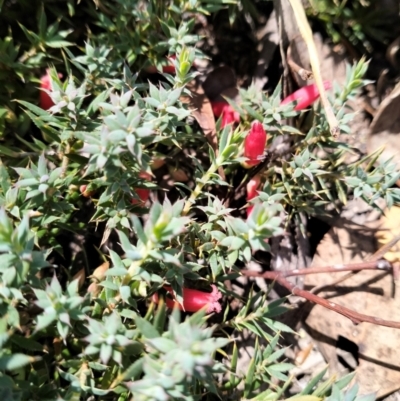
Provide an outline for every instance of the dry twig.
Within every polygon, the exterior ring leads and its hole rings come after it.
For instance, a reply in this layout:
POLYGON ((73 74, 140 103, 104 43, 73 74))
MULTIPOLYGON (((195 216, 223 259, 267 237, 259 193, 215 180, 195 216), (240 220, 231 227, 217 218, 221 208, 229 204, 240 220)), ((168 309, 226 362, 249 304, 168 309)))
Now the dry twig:
POLYGON ((297 64, 294 60, 292 56, 292 47, 291 44, 288 48, 287 53, 287 62, 289 66, 294 73, 298 74, 301 79, 305 81, 309 80, 313 78, 313 76, 312 72, 297 64))
POLYGON ((329 273, 343 271, 350 271, 354 272, 369 269, 388 270, 392 268, 391 264, 383 259, 379 260, 354 264, 340 265, 334 265, 318 268, 313 268, 299 269, 283 272, 270 271, 261 273, 248 270, 241 270, 242 274, 249 277, 260 277, 268 280, 275 281, 279 283, 290 291, 295 295, 334 311, 348 318, 355 324, 366 322, 378 325, 400 329, 400 322, 385 320, 380 318, 359 313, 350 309, 327 300, 314 294, 309 291, 303 290, 298 287, 287 280, 286 277, 320 273, 329 273))

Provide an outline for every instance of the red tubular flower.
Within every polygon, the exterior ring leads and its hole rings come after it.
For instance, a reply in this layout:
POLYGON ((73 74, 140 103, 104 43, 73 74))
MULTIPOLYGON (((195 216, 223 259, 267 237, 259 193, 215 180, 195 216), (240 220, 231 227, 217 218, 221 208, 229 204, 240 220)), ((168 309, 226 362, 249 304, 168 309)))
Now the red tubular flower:
POLYGON ((211 102, 212 108, 214 115, 214 116, 218 118, 222 116, 221 124, 221 128, 223 128, 227 125, 233 123, 239 123, 240 121, 240 117, 239 113, 234 110, 227 102, 217 101, 213 101, 215 102, 211 102))
MULTIPOLYGON (((258 194, 258 189, 260 185, 261 181, 261 176, 259 175, 255 175, 248 183, 246 187, 247 193, 247 201, 249 201, 256 197, 258 194)), ((247 216, 249 216, 255 205, 251 205, 247 207, 247 216)))
MULTIPOLYGON (((46 71, 46 75, 42 76, 41 79, 41 83, 40 88, 42 89, 40 92, 40 96, 39 105, 42 109, 47 110, 52 107, 54 103, 50 96, 45 90, 52 91, 53 89, 51 84, 50 71, 48 68, 46 71)), ((62 74, 58 74, 59 77, 62 78, 62 74)))
POLYGON ((248 160, 242 165, 246 168, 249 168, 258 164, 261 162, 261 157, 264 152, 267 139, 267 135, 261 123, 257 121, 254 121, 248 134, 245 139, 244 144, 244 155, 248 160))
MULTIPOLYGON (((206 308, 206 313, 211 313, 215 311, 217 313, 221 312, 221 306, 218 301, 222 298, 222 295, 215 285, 211 285, 212 289, 211 293, 204 292, 199 290, 183 288, 183 304, 179 304, 177 300, 166 297, 166 306, 171 309, 176 307, 187 312, 196 312, 201 309, 206 308)), ((164 286, 164 288, 167 292, 173 296, 173 292, 172 288, 168 286, 164 286)), ((158 295, 154 294, 153 298, 154 302, 158 303, 158 295)))
MULTIPOLYGON (((145 188, 135 188, 136 193, 140 199, 141 200, 139 200, 135 198, 131 200, 131 204, 133 205, 137 205, 138 204, 143 205, 149 198, 150 194, 150 190, 145 188)), ((137 175, 141 178, 145 180, 151 181, 152 177, 149 173, 142 171, 137 175)))
MULTIPOLYGON (((280 104, 283 105, 290 103, 297 100, 297 104, 294 109, 297 111, 302 110, 308 107, 312 104, 318 99, 320 95, 316 84, 312 84, 301 88, 285 98, 280 104)), ((332 88, 332 85, 330 81, 324 81, 324 87, 326 91, 332 88)))

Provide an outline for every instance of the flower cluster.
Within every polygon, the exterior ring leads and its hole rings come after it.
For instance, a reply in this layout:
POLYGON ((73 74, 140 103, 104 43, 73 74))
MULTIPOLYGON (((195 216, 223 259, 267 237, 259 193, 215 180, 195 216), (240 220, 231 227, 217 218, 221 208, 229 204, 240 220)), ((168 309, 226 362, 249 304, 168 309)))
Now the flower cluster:
MULTIPOLYGON (((360 197, 372 204, 382 196, 388 205, 400 202, 400 190, 394 186, 400 175, 390 164, 378 165, 376 153, 360 160, 341 162, 352 148, 331 137, 324 110, 292 127, 285 122, 310 106, 320 96, 315 85, 300 89, 281 102, 280 84, 270 96, 254 87, 243 89, 233 70, 197 68, 194 60, 208 50, 200 36, 206 22, 228 6, 230 16, 240 15, 242 2, 217 0, 169 1, 61 1, 22 2, 0 0, 1 49, 0 76, 5 90, 0 91, 0 177, 0 303, 2 310, 0 329, 0 399, 15 401, 70 399, 111 399, 143 401, 192 400, 206 397, 253 400, 269 398, 278 400, 289 388, 292 364, 279 362, 285 355, 278 345, 283 332, 292 330, 274 318, 287 310, 284 298, 273 300, 266 292, 242 293, 224 284, 239 277, 253 260, 275 258, 270 252, 288 227, 297 230, 299 213, 316 214, 344 204, 349 196, 360 197), (254 353, 246 369, 237 365, 243 329, 254 353), (197 101, 190 101, 193 81, 201 82, 207 114, 203 116, 197 101), (284 131, 291 147, 275 147, 284 131), (268 346, 256 339, 269 338, 268 346)), ((358 67, 349 69, 344 87, 336 91, 332 109, 344 133, 351 118, 345 103, 362 86, 367 64, 361 60, 358 67)), ((333 379, 328 387, 312 379, 300 396, 318 395, 322 400, 332 394, 333 379)), ((353 389, 348 397, 338 391, 345 385, 342 378, 334 388, 335 400, 357 401, 353 389)), ((213 51, 211 65, 219 62, 213 51)))
MULTIPOLYGON (((251 125, 251 128, 244 140, 244 155, 247 159, 242 165, 247 169, 258 165, 262 160, 267 140, 267 135, 262 124, 258 121, 254 121, 251 125)), ((297 111, 302 110, 308 107, 318 99, 320 95, 316 84, 311 84, 296 91, 282 100, 281 105, 285 105, 293 102, 297 102, 294 108, 297 111)), ((251 200, 257 196, 258 191, 261 181, 261 175, 257 175, 249 180, 246 188, 247 192, 247 201, 251 200)), ((213 104, 214 115, 218 112, 222 115, 225 105, 218 102, 213 104)), ((325 80, 324 85, 325 90, 329 90, 332 86, 331 82, 325 80)), ((247 215, 249 216, 254 207, 253 205, 247 206, 247 215)), ((226 115, 231 115, 229 110, 226 115)))

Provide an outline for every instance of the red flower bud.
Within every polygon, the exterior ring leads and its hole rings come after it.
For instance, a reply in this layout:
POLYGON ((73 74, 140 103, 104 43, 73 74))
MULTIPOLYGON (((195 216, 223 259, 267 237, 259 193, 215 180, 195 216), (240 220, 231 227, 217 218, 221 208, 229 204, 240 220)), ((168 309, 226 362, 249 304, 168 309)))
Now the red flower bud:
MULTIPOLYGON (((206 308, 206 313, 210 313, 215 312, 219 313, 221 310, 221 306, 218 301, 222 298, 222 295, 215 285, 211 285, 212 289, 212 293, 204 292, 199 290, 193 289, 183 288, 183 303, 179 304, 177 300, 166 297, 166 306, 171 309, 176 307, 187 312, 196 312, 201 309, 206 308)), ((172 288, 168 286, 164 286, 164 288, 167 292, 173 296, 173 292, 172 288)), ((153 297, 154 302, 157 303, 159 302, 158 295, 156 292, 153 297)))
POLYGON ((178 182, 185 182, 189 181, 189 178, 185 171, 182 169, 176 169, 171 166, 169 166, 169 172, 173 180, 177 181, 178 182))
POLYGON ((218 118, 222 116, 221 124, 221 128, 223 128, 227 125, 233 123, 239 123, 240 121, 240 117, 239 113, 234 110, 229 104, 230 103, 219 101, 213 101, 215 102, 211 102, 212 108, 214 115, 214 116, 218 118))
MULTIPOLYGON (((39 104, 42 109, 47 110, 54 105, 54 103, 48 93, 41 89, 40 94, 40 99, 39 104)), ((51 91, 52 90, 49 72, 47 69, 47 74, 43 76, 42 75, 40 88, 43 89, 51 91)))
MULTIPOLYGON (((162 66, 162 72, 165 73, 171 74, 175 74, 175 66, 174 64, 170 64, 168 65, 162 66)), ((157 70, 157 67, 153 65, 146 68, 146 72, 153 74, 158 73, 159 73, 159 70, 157 70)), ((172 61, 176 59, 176 55, 170 55, 172 56, 168 56, 167 59, 172 61)))
MULTIPOLYGON (((297 103, 294 109, 297 111, 302 110, 308 107, 312 104, 318 99, 320 95, 316 84, 312 84, 301 88, 285 98, 280 104, 283 105, 290 103, 297 100, 297 103)), ((332 85, 330 81, 324 81, 324 86, 325 90, 331 89, 332 85)))
POLYGON ((244 156, 248 159, 243 165, 246 169, 256 165, 260 163, 262 159, 261 158, 264 152, 267 139, 267 135, 261 123, 257 121, 254 121, 251 126, 250 130, 244 141, 244 156))
POLYGON ((87 185, 81 185, 80 187, 80 191, 81 193, 84 197, 89 198, 93 196, 95 192, 96 191, 87 191, 87 185))
MULTIPOLYGON (((145 188, 136 188, 134 189, 140 200, 139 200, 135 198, 131 200, 131 204, 133 205, 137 205, 138 204, 143 205, 149 198, 150 194, 150 190, 145 188)), ((139 178, 141 178, 145 180, 151 181, 152 177, 149 173, 143 171, 138 174, 139 178)))
POLYGON ((133 205, 140 204, 144 204, 149 198, 150 194, 150 190, 142 188, 138 188, 134 190, 140 199, 140 201, 137 199, 136 198, 131 200, 131 204, 133 205))
POLYGON ((153 158, 151 162, 151 168, 152 170, 156 170, 163 166, 165 163, 165 162, 164 158, 154 157, 153 158))
MULTIPOLYGON (((258 189, 260 185, 261 181, 261 176, 259 175, 255 175, 248 183, 246 187, 247 193, 247 201, 249 201, 256 197, 258 194, 258 189)), ((255 205, 251 205, 247 207, 247 216, 249 216, 255 205)))
MULTIPOLYGON (((175 65, 171 63, 172 64, 167 65, 162 67, 163 73, 174 74, 176 73, 175 65)), ((172 55, 168 57, 168 60, 172 61, 176 59, 176 55, 172 55)))
MULTIPOLYGON (((39 105, 42 109, 47 110, 52 107, 54 103, 50 96, 45 90, 50 91, 54 90, 53 89, 51 84, 50 71, 48 68, 46 71, 46 75, 42 76, 41 79, 41 83, 40 88, 42 89, 40 92, 40 96, 39 105)), ((62 78, 62 74, 61 73, 57 75, 61 78, 62 78)))

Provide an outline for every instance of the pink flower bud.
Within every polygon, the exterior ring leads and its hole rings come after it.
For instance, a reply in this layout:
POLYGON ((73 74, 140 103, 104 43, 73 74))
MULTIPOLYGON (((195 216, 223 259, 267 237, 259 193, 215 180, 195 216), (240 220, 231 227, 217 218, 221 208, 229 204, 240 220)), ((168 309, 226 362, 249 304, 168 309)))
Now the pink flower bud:
POLYGON ((256 165, 260 163, 262 159, 261 157, 264 153, 265 148, 267 139, 267 135, 261 123, 257 121, 254 121, 251 126, 250 130, 244 141, 244 156, 248 159, 243 165, 246 169, 256 165))
MULTIPOLYGON (((259 175, 255 175, 248 183, 246 187, 247 193, 247 201, 249 201, 256 197, 258 194, 258 189, 260 185, 261 181, 261 176, 259 175)), ((255 205, 251 205, 247 207, 247 216, 249 216, 255 205)))
POLYGON ((233 123, 239 123, 240 121, 240 117, 239 113, 234 110, 229 104, 229 103, 221 101, 213 101, 211 103, 214 116, 218 118, 222 116, 221 124, 221 128, 223 128, 227 125, 233 123))
MULTIPOLYGON (((280 104, 283 105, 290 103, 297 100, 297 103, 294 109, 297 111, 302 110, 308 107, 312 104, 318 99, 320 95, 316 84, 312 84, 301 88, 285 98, 280 104)), ((332 85, 330 81, 324 81, 324 86, 325 90, 331 89, 332 85)))
MULTIPOLYGON (((205 292, 198 290, 193 289, 183 288, 183 303, 179 304, 177 300, 166 297, 166 306, 171 309, 176 307, 187 312, 196 312, 201 309, 206 308, 206 313, 221 312, 221 306, 218 301, 222 298, 222 295, 215 285, 211 285, 212 289, 212 293, 205 292)), ((173 292, 172 288, 168 286, 164 286, 164 288, 167 292, 173 296, 173 292)), ((157 292, 153 297, 154 302, 157 303, 159 302, 157 292)))
MULTIPOLYGON (((46 75, 42 76, 41 79, 41 83, 40 88, 42 89, 40 92, 40 96, 39 105, 42 109, 47 110, 52 107, 54 103, 50 96, 45 90, 50 91, 54 90, 53 89, 51 84, 50 71, 48 68, 46 71, 46 75)), ((60 73, 58 74, 59 78, 62 78, 62 74, 60 73)))
MULTIPOLYGON (((138 196, 140 200, 139 200, 135 198, 131 200, 131 204, 133 205, 137 205, 138 204, 143 205, 149 198, 150 194, 150 190, 145 188, 135 188, 135 191, 138 196)), ((137 175, 141 178, 145 180, 151 181, 152 177, 149 173, 142 171, 137 175)))

